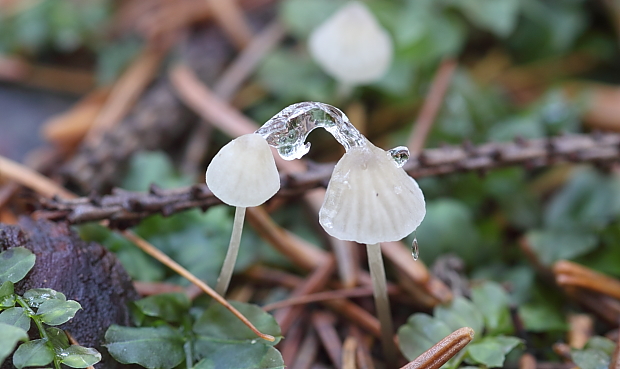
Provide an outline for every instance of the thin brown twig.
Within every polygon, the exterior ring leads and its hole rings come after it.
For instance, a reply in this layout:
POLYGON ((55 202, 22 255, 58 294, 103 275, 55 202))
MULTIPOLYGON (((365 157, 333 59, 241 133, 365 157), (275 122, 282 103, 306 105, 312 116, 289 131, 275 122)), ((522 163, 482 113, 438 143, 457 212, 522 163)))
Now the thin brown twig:
POLYGON ((331 312, 321 311, 317 311, 312 314, 311 319, 313 325, 325 350, 333 364, 337 368, 341 367, 342 343, 334 326, 336 322, 336 318, 331 312))
POLYGON ((205 0, 210 6, 214 16, 219 24, 237 47, 241 49, 247 45, 251 40, 253 31, 245 18, 241 9, 235 0, 205 0))
POLYGON ((161 61, 166 53, 168 46, 161 48, 157 48, 147 47, 132 63, 115 84, 110 93, 109 97, 94 121, 84 140, 86 143, 95 144, 100 141, 103 134, 108 131, 126 115, 155 75, 161 61))
POLYGON ((556 282, 561 286, 572 286, 592 290, 615 298, 620 300, 620 281, 573 262, 562 260, 555 263, 553 269, 556 278, 556 282))
POLYGON ((414 360, 401 368, 402 369, 438 369, 459 352, 474 338, 474 330, 468 327, 464 327, 457 330, 443 339, 438 343, 419 356, 414 360))
POLYGON ((413 155, 418 155, 422 150, 432 127, 434 123, 457 66, 457 61, 452 58, 447 58, 442 61, 432 81, 430 89, 422 107, 408 141, 408 148, 413 155))
MULTIPOLYGON (((357 297, 365 297, 372 296, 373 292, 371 287, 358 287, 356 288, 349 288, 320 292, 292 298, 268 304, 263 306, 262 309, 266 311, 271 311, 294 305, 305 304, 316 302, 320 302, 328 300, 357 297)), ((394 292, 393 288, 391 292, 394 292)))
MULTIPOLYGON (((484 171, 506 166, 521 165, 532 168, 567 162, 584 162, 603 163, 618 162, 620 158, 620 134, 608 133, 604 134, 585 134, 571 135, 525 141, 500 143, 489 143, 474 147, 452 146, 425 150, 418 159, 412 158, 404 167, 410 175, 416 178, 457 172, 476 171, 484 171)), ((215 198, 205 185, 196 185, 190 187, 168 190, 154 190, 148 193, 131 192, 118 190, 95 201, 85 197, 69 201, 63 200, 43 201, 40 215, 49 218, 65 219, 74 224, 110 218, 113 226, 125 227, 136 223, 148 216, 158 213, 168 215, 194 208, 206 209, 221 202, 215 198)), ((281 175, 282 186, 278 196, 296 195, 326 183, 331 175, 333 164, 311 165, 308 171, 281 175)))

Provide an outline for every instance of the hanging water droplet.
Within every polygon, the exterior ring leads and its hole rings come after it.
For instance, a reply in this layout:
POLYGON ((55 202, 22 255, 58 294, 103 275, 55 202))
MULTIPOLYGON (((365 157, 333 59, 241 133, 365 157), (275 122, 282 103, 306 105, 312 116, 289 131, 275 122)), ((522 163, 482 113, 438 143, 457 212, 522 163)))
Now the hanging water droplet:
POLYGON ((389 154, 396 164, 396 166, 400 168, 401 167, 406 163, 409 158, 410 154, 408 148, 404 146, 399 146, 389 150, 388 151, 389 154))
POLYGON ((412 256, 414 260, 418 260, 419 256, 419 253, 418 242, 416 237, 414 237, 412 244, 412 249, 411 247, 412 252, 412 256))

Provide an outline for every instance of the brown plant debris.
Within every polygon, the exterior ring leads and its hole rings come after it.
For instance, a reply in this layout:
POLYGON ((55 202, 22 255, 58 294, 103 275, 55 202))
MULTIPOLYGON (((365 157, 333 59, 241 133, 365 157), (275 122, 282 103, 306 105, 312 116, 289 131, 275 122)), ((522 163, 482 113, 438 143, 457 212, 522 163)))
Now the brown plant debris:
MULTIPOLYGON (((521 165, 531 168, 551 165, 563 162, 592 162, 602 164, 620 161, 620 134, 610 133, 595 133, 558 136, 547 139, 523 140, 501 143, 489 143, 476 146, 469 145, 444 147, 424 150, 417 158, 411 158, 403 168, 415 178, 466 171, 484 171, 501 167, 521 165)), ((188 209, 199 208, 205 210, 211 206, 221 203, 209 190, 205 184, 198 184, 189 187, 170 190, 163 190, 154 185, 148 193, 123 191, 115 188, 110 195, 100 197, 94 196, 69 200, 51 199, 42 199, 42 208, 37 212, 37 216, 57 220, 66 220, 73 224, 109 219, 113 228, 125 228, 138 223, 146 217, 155 214, 171 215, 188 209)), ((278 196, 289 196, 298 195, 309 189, 324 185, 329 180, 334 164, 309 164, 309 169, 302 173, 290 173, 281 177, 282 186, 278 196)))

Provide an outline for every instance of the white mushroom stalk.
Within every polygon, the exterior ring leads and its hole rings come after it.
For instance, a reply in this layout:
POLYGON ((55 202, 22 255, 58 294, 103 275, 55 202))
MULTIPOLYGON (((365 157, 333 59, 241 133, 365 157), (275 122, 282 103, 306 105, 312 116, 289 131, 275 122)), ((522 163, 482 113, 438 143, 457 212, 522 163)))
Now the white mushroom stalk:
POLYGON ((338 81, 341 92, 350 91, 355 86, 375 82, 385 74, 391 64, 393 55, 393 45, 390 36, 364 4, 353 0, 344 6, 314 30, 309 39, 309 51, 316 62, 330 75, 338 81))
POLYGON ((231 141, 218 152, 209 165, 206 172, 206 181, 207 185, 214 195, 227 204, 236 207, 235 215, 230 243, 215 290, 219 294, 224 296, 228 288, 233 272, 239 249, 246 207, 260 205, 273 196, 280 188, 280 180, 272 153, 265 139, 257 134, 248 134, 231 141))
POLYGON ((257 131, 271 145, 277 148, 280 155, 287 160, 303 157, 309 150, 310 145, 305 142, 306 137, 313 129, 321 127, 329 131, 346 149, 346 153, 336 165, 327 189, 325 199, 319 214, 319 222, 327 233, 337 238, 366 244, 377 313, 381 324, 382 341, 387 361, 395 360, 396 350, 393 340, 393 329, 384 268, 379 243, 399 240, 414 232, 425 216, 425 204, 424 197, 417 183, 401 168, 410 155, 406 147, 398 147, 387 152, 375 146, 359 133, 340 110, 330 105, 313 102, 305 102, 289 106, 271 119, 257 131))

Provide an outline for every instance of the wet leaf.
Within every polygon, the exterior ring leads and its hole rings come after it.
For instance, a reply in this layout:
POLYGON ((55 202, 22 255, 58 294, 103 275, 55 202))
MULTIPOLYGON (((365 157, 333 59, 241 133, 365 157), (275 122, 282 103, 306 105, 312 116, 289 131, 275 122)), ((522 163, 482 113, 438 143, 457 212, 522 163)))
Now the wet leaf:
POLYGON ((488 334, 505 334, 512 333, 513 329, 509 308, 509 296, 499 284, 492 282, 486 282, 471 289, 472 302, 483 315, 486 328, 488 334))
POLYGON ((523 322, 525 329, 534 332, 559 331, 567 330, 567 325, 561 313, 551 305, 542 303, 530 303, 519 306, 518 313, 523 322))
POLYGON ((35 308, 39 308, 44 301, 53 300, 66 301, 66 298, 64 294, 48 288, 34 288, 36 289, 31 289, 25 292, 23 296, 24 299, 30 307, 35 308))
POLYGON ((13 355, 13 364, 19 369, 30 366, 40 366, 49 364, 54 358, 54 352, 48 344, 48 339, 39 339, 21 344, 13 355))
POLYGON ((118 361, 125 364, 130 364, 134 363, 150 369, 169 369, 173 368, 179 364, 185 359, 185 355, 183 347, 183 338, 178 331, 167 326, 135 328, 112 325, 107 331, 105 335, 105 346, 113 357, 118 361))
POLYGON ((16 346, 20 341, 28 341, 28 336, 27 331, 19 327, 0 322, 0 332, 2 332, 0 335, 0 365, 2 364, 8 355, 12 352, 16 346))
POLYGON ((426 314, 417 313, 412 315, 408 320, 406 324, 400 327, 398 331, 398 340, 400 348, 403 353, 408 360, 413 360, 452 332, 450 328, 445 323, 426 314))
POLYGON ((459 0, 449 3, 462 10, 463 13, 475 26, 489 31, 500 37, 507 37, 515 28, 519 13, 519 0, 459 0))
POLYGON ((16 299, 14 292, 14 286, 13 282, 7 281, 0 285, 0 308, 8 308, 14 306, 16 299))
POLYGON ((15 283, 24 278, 34 265, 36 257, 31 251, 23 247, 15 247, 2 252, 0 252, 0 282, 3 283, 7 281, 15 283))
POLYGON ((578 351, 572 353, 572 358, 575 364, 581 369, 608 369, 610 362, 610 355, 600 350, 594 349, 586 349, 578 351))
POLYGON ((284 366, 281 355, 270 346, 277 344, 281 337, 280 329, 272 316, 261 309, 257 306, 233 301, 232 304, 258 328, 261 332, 273 335, 276 339, 275 343, 260 339, 231 313, 219 304, 212 304, 195 323, 193 329, 197 336, 195 347, 201 358, 208 358, 214 367, 219 369, 230 368, 240 369, 248 367, 255 368, 279 368, 284 366))
POLYGON ((164 293, 161 294, 150 296, 134 302, 135 306, 144 314, 147 316, 158 317, 162 318, 169 322, 180 322, 187 313, 190 306, 190 301, 186 294, 182 293, 164 293))
POLYGON ((44 301, 39 307, 36 315, 39 316, 42 322, 53 326, 62 324, 73 318, 77 311, 81 309, 81 305, 77 302, 72 300, 66 301, 55 299, 44 301))
POLYGON ((95 364, 101 360, 101 354, 96 350, 92 348, 88 348, 77 345, 72 345, 67 348, 60 351, 58 354, 62 358, 61 363, 73 368, 85 368, 95 364))
POLYGON ((472 343, 467 346, 467 350, 470 358, 477 363, 482 364, 488 367, 502 367, 504 363, 506 354, 507 354, 516 346, 521 343, 521 340, 515 337, 509 337, 500 336, 496 337, 487 337, 480 341, 481 342, 472 343))
POLYGON ((451 332, 463 327, 470 327, 477 333, 482 332, 484 325, 484 318, 477 306, 470 301, 462 297, 455 297, 451 303, 444 305, 438 305, 434 310, 434 317, 447 325, 451 332))
POLYGON ((562 230, 544 229, 542 230, 536 230, 528 232, 526 236, 529 243, 532 249, 537 255, 540 261, 546 265, 550 265, 559 260, 566 259, 572 259, 578 256, 583 255, 595 249, 597 245, 598 237, 592 233, 580 231, 562 230))
POLYGON ((0 312, 0 323, 8 324, 13 326, 18 327, 26 331, 30 329, 31 322, 31 318, 27 315, 25 309, 20 307, 13 307, 0 312))

